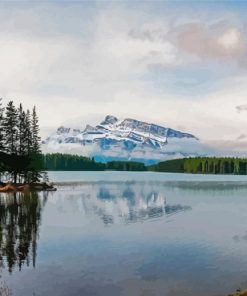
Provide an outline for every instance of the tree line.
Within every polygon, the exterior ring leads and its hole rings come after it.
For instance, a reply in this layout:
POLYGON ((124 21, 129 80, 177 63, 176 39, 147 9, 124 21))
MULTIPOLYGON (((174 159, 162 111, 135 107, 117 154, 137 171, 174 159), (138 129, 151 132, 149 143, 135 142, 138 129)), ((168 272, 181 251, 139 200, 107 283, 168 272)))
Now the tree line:
POLYGON ((44 169, 50 171, 99 171, 104 170, 105 167, 103 163, 99 163, 95 162, 94 158, 91 158, 77 155, 65 154, 57 153, 53 153, 51 154, 46 154, 42 155, 42 161, 44 169))
POLYGON ((33 183, 38 182, 41 176, 40 171, 42 166, 41 151, 39 131, 38 118, 35 106, 32 111, 28 110, 25 110, 21 103, 17 108, 12 101, 9 101, 5 107, 2 105, 2 99, 0 99, 0 182, 6 181, 10 181, 14 183, 33 183))
POLYGON ((175 172, 186 173, 217 174, 247 174, 247 158, 221 157, 194 157, 196 158, 191 158, 177 159, 165 161, 152 166, 149 169, 153 171, 162 172, 175 172))
POLYGON ((201 157, 177 159, 169 160, 155 164, 147 167, 144 163, 132 161, 112 161, 105 163, 96 162, 93 158, 75 155, 56 153, 52 154, 48 154, 42 155, 42 165, 44 170, 53 171, 103 171, 107 170, 126 171, 143 171, 166 172, 189 173, 214 174, 247 174, 247 158, 220 157, 201 157))
POLYGON ((131 171, 143 171, 148 170, 143 163, 136 162, 132 161, 112 161, 107 163, 103 163, 97 162, 92 158, 76 155, 65 154, 57 153, 47 154, 42 155, 42 161, 44 169, 50 171, 101 171, 108 170, 131 171))

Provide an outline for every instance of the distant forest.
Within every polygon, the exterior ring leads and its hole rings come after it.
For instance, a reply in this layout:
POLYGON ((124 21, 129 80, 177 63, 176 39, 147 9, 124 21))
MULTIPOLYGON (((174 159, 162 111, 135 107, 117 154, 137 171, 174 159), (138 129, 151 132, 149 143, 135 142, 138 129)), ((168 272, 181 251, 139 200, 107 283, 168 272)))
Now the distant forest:
POLYGON ((5 107, 2 104, 2 99, 0 99, 0 182, 9 181, 16 183, 34 183, 39 181, 41 177, 40 171, 42 167, 42 163, 40 142, 39 131, 38 118, 35 107, 33 107, 32 111, 24 109, 21 103, 17 108, 12 101, 9 101, 5 107))
POLYGON ((197 157, 195 158, 191 158, 177 159, 165 161, 149 167, 149 170, 159 172, 175 172, 186 173, 217 174, 247 174, 247 158, 219 157, 197 157))
POLYGON ((126 171, 142 171, 165 172, 190 173, 213 174, 247 174, 247 159, 241 158, 235 158, 203 157, 168 160, 151 166, 146 166, 142 162, 122 161, 113 161, 106 163, 95 162, 94 158, 91 158, 82 156, 66 154, 55 153, 53 154, 48 154, 42 155, 43 167, 45 170, 52 171, 103 171, 107 170, 126 171))
POLYGON ((85 157, 83 156, 74 155, 66 154, 55 153, 49 154, 42 155, 43 167, 45 170, 52 171, 101 171, 108 170, 131 171, 145 171, 147 170, 146 166, 142 163, 129 161, 113 161, 106 163, 95 162, 94 158, 85 157))

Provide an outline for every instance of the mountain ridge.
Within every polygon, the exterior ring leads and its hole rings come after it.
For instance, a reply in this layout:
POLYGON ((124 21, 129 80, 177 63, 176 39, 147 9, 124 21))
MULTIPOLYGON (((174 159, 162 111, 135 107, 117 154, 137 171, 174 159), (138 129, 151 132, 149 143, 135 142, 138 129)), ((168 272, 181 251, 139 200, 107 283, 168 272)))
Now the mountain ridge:
POLYGON ((201 155, 200 151, 202 147, 198 138, 192 134, 180 131, 167 127, 130 118, 120 119, 112 115, 107 115, 100 123, 94 126, 87 124, 84 129, 60 126, 55 133, 54 133, 43 142, 43 148, 45 151, 68 152, 82 154, 89 156, 96 156, 101 159, 107 158, 116 159, 143 159, 149 161, 159 161, 167 159, 182 157, 195 156, 201 155))

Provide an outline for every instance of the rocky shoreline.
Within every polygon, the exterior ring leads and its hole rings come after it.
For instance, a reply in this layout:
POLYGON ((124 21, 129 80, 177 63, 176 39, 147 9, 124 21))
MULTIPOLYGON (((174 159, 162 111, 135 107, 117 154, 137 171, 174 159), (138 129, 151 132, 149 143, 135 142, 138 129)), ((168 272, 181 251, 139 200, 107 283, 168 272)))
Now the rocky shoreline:
POLYGON ((238 289, 235 293, 227 295, 230 296, 247 296, 247 289, 244 290, 238 289))
POLYGON ((54 184, 41 183, 23 184, 4 183, 1 183, 0 186, 0 193, 3 192, 18 192, 37 191, 54 191, 58 190, 52 185, 54 184))

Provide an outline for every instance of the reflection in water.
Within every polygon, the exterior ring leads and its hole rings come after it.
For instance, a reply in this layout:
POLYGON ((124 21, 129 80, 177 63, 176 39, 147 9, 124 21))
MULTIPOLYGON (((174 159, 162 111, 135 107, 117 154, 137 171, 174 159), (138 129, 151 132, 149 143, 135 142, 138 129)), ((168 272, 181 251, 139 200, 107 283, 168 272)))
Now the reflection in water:
MULTIPOLYGON (((167 203, 164 194, 152 188, 143 190, 142 186, 133 185, 122 183, 109 186, 91 184, 77 188, 67 187, 61 187, 59 191, 49 200, 49 203, 57 203, 60 213, 67 212, 72 205, 73 211, 78 210, 87 220, 89 216, 97 217, 102 221, 104 225, 109 225, 119 223, 124 223, 126 224, 158 218, 166 215, 167 216, 191 209, 191 207, 178 204, 172 205, 167 203)), ((47 193, 44 193, 43 199, 35 192, 24 195, 18 191, 18 193, 4 194, 0 194, 0 267, 9 269, 10 274, 17 266, 21 271, 23 264, 35 266, 37 247, 37 243, 41 221, 41 214, 47 199, 47 193)))
POLYGON ((104 211, 102 209, 97 213, 102 212, 102 219, 105 224, 110 224, 114 223, 114 213, 109 213, 109 209, 113 209, 115 204, 117 207, 117 211, 118 217, 121 217, 126 223, 142 221, 144 220, 161 217, 161 216, 175 214, 182 211, 190 210, 192 208, 188 206, 176 205, 168 205, 164 195, 157 191, 143 192, 136 193, 131 187, 128 186, 120 192, 119 196, 114 195, 110 193, 108 189, 100 187, 97 197, 100 200, 107 200, 111 205, 110 207, 105 205, 104 211))
MULTIPOLYGON (((191 210, 191 207, 178 204, 173 204, 175 205, 168 204, 164 194, 157 190, 151 189, 147 190, 147 188, 143 189, 143 187, 136 184, 132 186, 123 182, 122 184, 113 184, 110 186, 104 186, 101 184, 97 184, 85 185, 81 187, 79 186, 73 195, 73 201, 79 203, 75 207, 87 215, 93 214, 99 216, 105 225, 113 224, 119 222, 130 223, 152 219, 179 213, 179 212, 184 211, 191 210), (77 192, 83 188, 83 194, 77 192)), ((59 198, 67 196, 67 191, 61 191, 59 198)), ((66 210, 61 208, 61 211, 66 210)))
POLYGON ((233 236, 233 240, 236 242, 241 242, 242 241, 247 242, 247 231, 245 231, 245 233, 241 235, 238 234, 233 236))
POLYGON ((38 230, 41 220, 41 212, 46 200, 46 195, 44 197, 42 205, 37 193, 33 192, 25 195, 19 192, 17 193, 1 194, 0 197, 0 259, 1 267, 5 267, 7 266, 10 274, 17 265, 20 271, 25 262, 29 267, 30 261, 35 268, 36 251, 37 247, 38 230))
POLYGON ((247 222, 247 191, 242 185, 239 189, 215 190, 200 190, 195 184, 188 189, 155 182, 88 182, 78 186, 60 186, 45 203, 41 193, 28 196, 0 194, 0 262, 6 269, 1 271, 1 275, 14 296, 32 295, 73 296, 81 295, 88 296, 94 295, 103 296, 179 295, 190 296, 227 295, 228 291, 234 291, 237 287, 246 288, 247 258, 246 246, 247 238, 246 226, 247 222), (32 269, 34 264, 37 251, 35 273, 32 269), (31 265, 27 269, 26 264, 31 265))

